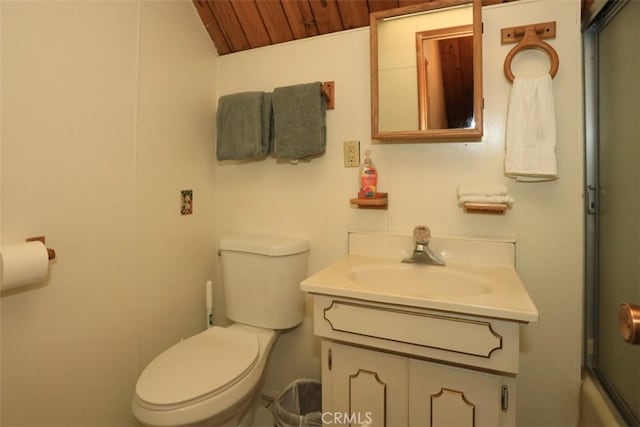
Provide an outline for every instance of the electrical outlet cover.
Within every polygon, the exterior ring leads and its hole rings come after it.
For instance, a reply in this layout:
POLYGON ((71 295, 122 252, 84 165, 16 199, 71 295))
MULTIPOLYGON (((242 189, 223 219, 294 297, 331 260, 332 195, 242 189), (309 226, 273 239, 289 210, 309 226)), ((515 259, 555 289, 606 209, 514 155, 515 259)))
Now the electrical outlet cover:
POLYGON ((360 152, 359 141, 355 140, 350 141, 343 141, 344 155, 344 167, 358 167, 360 164, 360 152))

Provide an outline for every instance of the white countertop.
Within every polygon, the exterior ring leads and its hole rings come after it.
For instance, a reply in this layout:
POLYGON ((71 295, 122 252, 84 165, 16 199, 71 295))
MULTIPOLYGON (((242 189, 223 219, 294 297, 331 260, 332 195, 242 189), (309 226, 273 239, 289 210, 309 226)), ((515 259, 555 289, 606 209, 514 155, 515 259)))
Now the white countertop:
POLYGON ((352 254, 305 279, 301 284, 301 289, 305 292, 384 303, 438 310, 524 322, 534 322, 538 320, 539 314, 525 287, 514 268, 503 265, 485 265, 448 262, 445 267, 428 265, 401 264, 400 259, 359 255, 352 254), (390 280, 388 284, 380 285, 380 281, 374 286, 367 286, 366 280, 356 280, 355 275, 360 271, 372 266, 384 272, 398 271, 415 275, 426 274, 424 282, 417 285, 406 286, 390 280), (452 292, 447 291, 447 275, 461 282, 460 278, 468 277, 472 283, 478 283, 477 291, 466 292, 454 289, 452 284, 452 292), (429 288, 431 282, 433 287, 429 288))

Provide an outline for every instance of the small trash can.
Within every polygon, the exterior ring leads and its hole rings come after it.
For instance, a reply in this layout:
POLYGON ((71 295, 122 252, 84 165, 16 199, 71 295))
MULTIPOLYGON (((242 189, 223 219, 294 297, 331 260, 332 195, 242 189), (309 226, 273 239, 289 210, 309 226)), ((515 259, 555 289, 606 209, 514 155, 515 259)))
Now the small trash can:
POLYGON ((302 379, 298 379, 287 385, 284 390, 277 395, 272 405, 272 413, 276 427, 318 427, 322 426, 321 412, 322 396, 321 382, 314 380, 302 379))

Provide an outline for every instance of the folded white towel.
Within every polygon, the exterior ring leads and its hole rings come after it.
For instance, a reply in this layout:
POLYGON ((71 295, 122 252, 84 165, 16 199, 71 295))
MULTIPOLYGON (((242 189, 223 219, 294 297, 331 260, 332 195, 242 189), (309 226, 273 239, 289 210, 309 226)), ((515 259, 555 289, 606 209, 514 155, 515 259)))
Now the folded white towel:
POLYGON ((506 130, 505 174, 511 178, 525 177, 529 180, 544 180, 557 179, 558 175, 555 151, 556 143, 556 123, 551 76, 548 73, 540 77, 532 78, 515 78, 510 96, 506 130))
POLYGON ((506 204, 511 207, 514 201, 513 196, 505 195, 484 196, 480 195, 468 195, 466 196, 460 196, 458 200, 460 205, 464 204, 466 202, 472 203, 495 204, 506 204))
POLYGON ((479 195, 487 196, 504 195, 508 195, 507 187, 503 185, 459 185, 457 191, 458 196, 479 195))

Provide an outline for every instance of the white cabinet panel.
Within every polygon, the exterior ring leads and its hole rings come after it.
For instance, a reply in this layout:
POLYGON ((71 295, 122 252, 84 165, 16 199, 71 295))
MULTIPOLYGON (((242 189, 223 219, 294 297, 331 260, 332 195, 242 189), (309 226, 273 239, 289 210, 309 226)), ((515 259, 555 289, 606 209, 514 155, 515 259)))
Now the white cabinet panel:
POLYGON ((491 374, 415 360, 409 360, 409 380, 410 410, 409 421, 411 426, 448 427, 493 427, 502 425, 502 381, 501 377, 491 374))
POLYGON ((406 426, 408 422, 408 362, 407 358, 324 341, 323 346, 323 420, 326 424, 356 426, 367 423, 373 427, 385 427, 406 426))
POLYGON ((424 427, 490 427, 515 425, 515 378, 502 376, 464 368, 455 367, 323 340, 322 344, 323 360, 323 421, 325 425, 351 426, 424 427))

